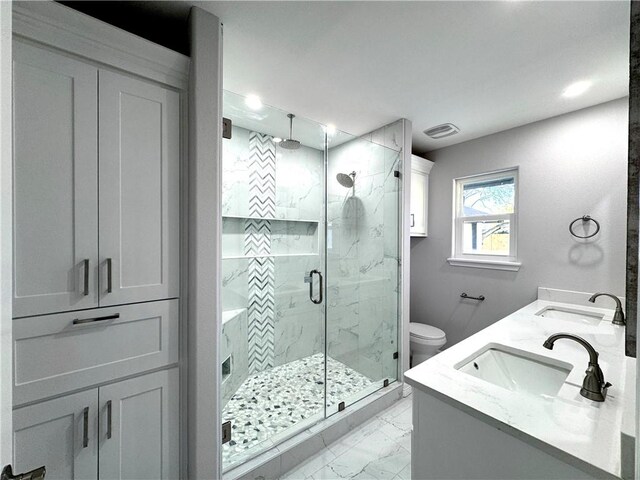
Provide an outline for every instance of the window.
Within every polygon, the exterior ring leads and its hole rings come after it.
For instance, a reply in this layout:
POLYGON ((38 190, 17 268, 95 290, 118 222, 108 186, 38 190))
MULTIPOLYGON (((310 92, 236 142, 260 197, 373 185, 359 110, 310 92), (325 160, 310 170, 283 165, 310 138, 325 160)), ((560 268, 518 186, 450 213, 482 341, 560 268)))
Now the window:
POLYGON ((517 262, 516 246, 517 234, 516 224, 517 209, 518 169, 514 168, 485 174, 454 179, 454 212, 452 258, 447 259, 451 265, 509 270, 518 270, 521 264, 517 262))

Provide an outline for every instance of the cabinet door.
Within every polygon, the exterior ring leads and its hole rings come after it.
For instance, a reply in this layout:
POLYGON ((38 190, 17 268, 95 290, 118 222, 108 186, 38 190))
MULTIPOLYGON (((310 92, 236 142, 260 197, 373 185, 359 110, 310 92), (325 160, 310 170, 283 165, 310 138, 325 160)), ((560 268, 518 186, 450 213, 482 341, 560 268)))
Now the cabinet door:
POLYGON ((14 155, 14 214, 13 218, 14 238, 14 316, 18 317, 96 307, 98 303, 96 284, 98 251, 97 222, 97 69, 68 57, 14 41, 13 81, 14 155))
POLYGON ((426 236, 426 203, 428 183, 428 176, 421 172, 413 170, 411 178, 411 201, 410 205, 411 221, 411 234, 417 236, 426 236))
POLYGON ((140 480, 177 479, 179 470, 179 379, 177 367, 101 387, 99 391, 100 405, 100 423, 99 440, 100 444, 99 463, 100 478, 105 480, 122 479, 140 480))
POLYGON ((98 399, 97 388, 87 391, 70 395, 14 410, 13 418, 13 445, 14 451, 13 470, 17 472, 29 471, 44 465, 46 469, 46 479, 81 480, 97 479, 98 453, 97 439, 98 399))
POLYGON ((150 83, 115 73, 100 70, 99 136, 99 181, 100 187, 99 210, 99 234, 101 267, 100 306, 178 297, 179 281, 179 187, 180 123, 179 94, 175 91, 150 83))

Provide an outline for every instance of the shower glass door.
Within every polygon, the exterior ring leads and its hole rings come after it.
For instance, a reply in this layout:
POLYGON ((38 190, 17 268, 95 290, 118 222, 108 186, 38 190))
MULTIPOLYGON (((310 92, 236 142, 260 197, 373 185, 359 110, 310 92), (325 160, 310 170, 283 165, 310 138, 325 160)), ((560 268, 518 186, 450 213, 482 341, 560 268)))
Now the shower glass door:
POLYGON ((224 116, 233 121, 232 138, 223 140, 222 189, 222 336, 220 345, 222 420, 230 430, 230 440, 222 445, 222 458, 224 471, 242 463, 397 379, 398 271, 398 178, 394 173, 398 168, 399 152, 367 139, 354 137, 341 132, 327 133, 322 125, 229 92, 224 92, 224 116))
POLYGON ((326 306, 327 414, 331 415, 396 380, 398 367, 399 215, 399 169, 400 149, 387 148, 381 143, 393 136, 393 132, 381 130, 376 138, 380 137, 380 144, 363 137, 357 137, 341 132, 328 138, 326 193, 326 274, 327 283, 326 306))
POLYGON ((269 448, 325 417, 325 329, 323 301, 320 280, 324 272, 324 189, 326 138, 322 126, 299 117, 290 118, 281 110, 253 104, 244 97, 224 91, 224 116, 233 120, 232 138, 223 140, 222 216, 223 317, 221 349, 223 422, 231 422, 231 440, 223 445, 223 468, 228 469, 269 448))

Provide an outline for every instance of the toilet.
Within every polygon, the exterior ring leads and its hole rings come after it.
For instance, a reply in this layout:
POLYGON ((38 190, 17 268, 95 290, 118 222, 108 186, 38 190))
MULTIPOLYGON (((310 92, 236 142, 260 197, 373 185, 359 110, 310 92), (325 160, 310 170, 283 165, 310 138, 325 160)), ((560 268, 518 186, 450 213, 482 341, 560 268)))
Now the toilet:
POLYGON ((446 333, 440 329, 430 325, 414 322, 410 322, 410 339, 411 367, 414 367, 430 358, 438 353, 440 348, 446 344, 446 333))

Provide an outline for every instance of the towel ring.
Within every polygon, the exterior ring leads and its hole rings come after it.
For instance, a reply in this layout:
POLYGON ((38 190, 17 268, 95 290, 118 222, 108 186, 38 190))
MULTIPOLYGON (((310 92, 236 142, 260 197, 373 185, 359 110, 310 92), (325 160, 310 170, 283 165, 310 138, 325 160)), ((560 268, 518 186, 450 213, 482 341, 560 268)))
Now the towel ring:
POLYGON ((577 238, 583 239, 587 239, 595 236, 600 230, 600 223, 587 214, 583 216, 578 218, 571 222, 569 226, 569 230, 572 235, 577 238), (576 234, 573 230, 574 224, 579 221, 586 222, 591 221, 595 223, 596 227, 595 232, 589 235, 583 236, 576 234))

